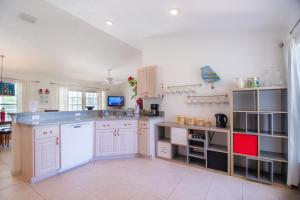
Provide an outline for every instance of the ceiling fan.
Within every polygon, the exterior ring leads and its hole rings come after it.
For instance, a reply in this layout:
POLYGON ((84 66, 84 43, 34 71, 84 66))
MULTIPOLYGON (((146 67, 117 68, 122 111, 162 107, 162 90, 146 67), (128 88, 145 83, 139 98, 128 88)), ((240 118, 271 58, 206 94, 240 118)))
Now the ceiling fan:
POLYGON ((107 76, 105 79, 104 84, 107 85, 117 85, 123 83, 120 81, 114 80, 114 79, 111 75, 111 73, 112 69, 108 69, 107 76))

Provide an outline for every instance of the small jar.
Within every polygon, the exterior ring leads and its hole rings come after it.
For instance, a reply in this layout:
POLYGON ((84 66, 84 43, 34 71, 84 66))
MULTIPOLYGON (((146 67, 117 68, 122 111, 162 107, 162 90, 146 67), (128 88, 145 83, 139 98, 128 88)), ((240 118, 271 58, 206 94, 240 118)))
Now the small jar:
POLYGON ((178 116, 176 118, 177 123, 181 125, 184 125, 185 123, 185 117, 182 115, 178 116))

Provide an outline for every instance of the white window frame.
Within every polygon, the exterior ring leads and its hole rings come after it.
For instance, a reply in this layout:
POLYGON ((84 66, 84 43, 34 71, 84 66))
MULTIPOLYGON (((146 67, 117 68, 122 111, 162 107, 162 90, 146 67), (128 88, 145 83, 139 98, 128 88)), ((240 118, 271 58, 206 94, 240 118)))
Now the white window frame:
POLYGON ((70 111, 75 111, 86 110, 86 106, 88 106, 92 104, 90 104, 88 103, 88 99, 87 95, 94 95, 96 96, 94 101, 94 105, 93 103, 92 106, 94 106, 94 110, 102 109, 102 103, 103 105, 102 98, 102 92, 92 91, 86 91, 75 89, 69 89, 67 93, 67 110, 70 111), (70 98, 69 96, 70 92, 80 92, 82 94, 81 99, 82 104, 70 104, 70 98), (74 105, 76 108, 76 105, 81 105, 81 109, 80 110, 76 109, 71 109, 72 106, 70 105, 74 105))

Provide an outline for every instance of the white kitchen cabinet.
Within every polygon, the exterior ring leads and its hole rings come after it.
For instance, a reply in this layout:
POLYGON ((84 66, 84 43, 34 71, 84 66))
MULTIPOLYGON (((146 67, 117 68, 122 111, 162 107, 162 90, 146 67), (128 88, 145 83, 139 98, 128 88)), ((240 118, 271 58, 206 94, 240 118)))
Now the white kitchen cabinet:
POLYGON ((147 156, 149 155, 149 147, 148 143, 149 133, 149 129, 147 128, 140 128, 138 132, 138 153, 142 155, 147 156))
POLYGON ((106 130, 101 130, 96 132, 96 138, 95 144, 96 152, 96 156, 105 156, 114 155, 115 153, 115 132, 117 130, 113 129, 108 129, 106 130))
POLYGON ((137 92, 138 98, 154 98, 160 96, 158 95, 157 80, 157 67, 155 66, 150 66, 148 67, 138 68, 137 71, 137 79, 138 83, 137 92))
POLYGON ((136 133, 135 129, 118 129, 117 131, 118 145, 118 150, 119 154, 132 154, 136 153, 136 133))
POLYGON ((149 157, 150 158, 154 158, 155 156, 155 142, 156 124, 160 122, 161 122, 162 119, 160 118, 147 118, 145 119, 139 120, 138 129, 138 153, 143 156, 149 157))
POLYGON ((41 176, 47 174, 55 173, 60 167, 60 159, 59 144, 59 140, 58 136, 54 137, 48 137, 40 139, 35 140, 35 176, 41 176))
POLYGON ((21 173, 24 179, 29 182, 33 183, 54 175, 57 174, 60 168, 60 139, 59 126, 50 126, 32 127, 25 125, 20 125, 17 130, 21 133, 20 136, 20 140, 21 165, 21 173))
POLYGON ((95 156, 107 156, 126 155, 137 154, 137 120, 117 120, 115 121, 104 121, 96 122, 95 148, 95 156))

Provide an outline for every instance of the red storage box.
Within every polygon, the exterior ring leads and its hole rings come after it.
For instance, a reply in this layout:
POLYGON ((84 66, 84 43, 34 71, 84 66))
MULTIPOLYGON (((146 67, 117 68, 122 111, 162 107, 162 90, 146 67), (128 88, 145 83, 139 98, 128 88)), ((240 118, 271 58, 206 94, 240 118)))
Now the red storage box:
POLYGON ((233 149, 234 153, 244 154, 247 155, 254 156, 258 156, 258 137, 257 135, 253 135, 240 133, 234 133, 233 138, 233 149))

